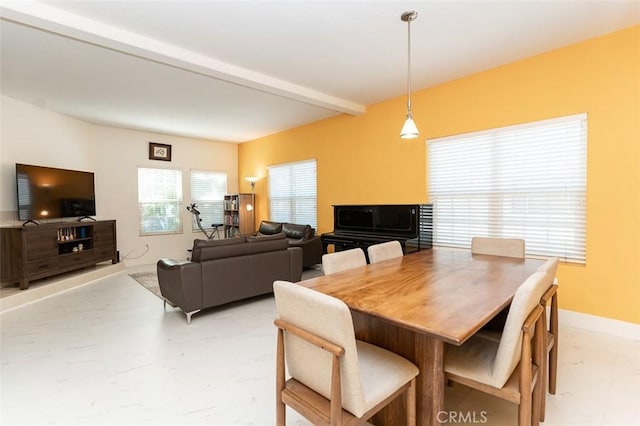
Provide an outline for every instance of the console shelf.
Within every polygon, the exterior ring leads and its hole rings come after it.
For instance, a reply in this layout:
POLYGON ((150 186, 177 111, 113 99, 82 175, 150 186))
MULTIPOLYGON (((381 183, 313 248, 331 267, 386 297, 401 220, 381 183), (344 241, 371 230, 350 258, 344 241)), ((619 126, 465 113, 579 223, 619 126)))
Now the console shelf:
POLYGON ((91 266, 101 262, 111 260, 112 264, 118 263, 116 245, 116 220, 101 221, 76 223, 62 222, 58 223, 42 224, 38 226, 4 227, 0 228, 1 263, 0 274, 0 279, 19 284, 21 289, 27 289, 31 281, 91 266))

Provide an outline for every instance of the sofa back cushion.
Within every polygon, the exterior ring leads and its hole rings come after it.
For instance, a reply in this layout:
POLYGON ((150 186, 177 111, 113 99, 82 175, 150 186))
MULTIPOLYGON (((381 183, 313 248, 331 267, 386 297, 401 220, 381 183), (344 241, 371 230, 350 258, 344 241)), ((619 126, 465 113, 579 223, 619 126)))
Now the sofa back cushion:
POLYGON ((256 236, 251 236, 246 238, 249 253, 261 253, 270 251, 285 250, 289 247, 288 241, 285 236, 285 234, 281 232, 276 234, 263 236, 258 235, 256 236))
POLYGON ((251 243, 265 243, 271 241, 285 240, 286 236, 283 232, 272 234, 268 235, 259 233, 255 235, 247 236, 246 238, 246 242, 251 243))
POLYGON ((207 240, 195 239, 193 243, 192 253, 191 260, 198 262, 202 260, 207 260, 202 258, 204 253, 205 257, 207 253, 213 251, 219 251, 223 247, 244 243, 244 239, 240 237, 225 239, 213 240, 207 240))
POLYGON ((214 240, 210 241, 198 240, 194 240, 194 247, 192 253, 192 261, 201 262, 209 260, 226 258, 280 250, 286 250, 288 247, 288 241, 282 233, 271 236, 259 237, 248 237, 247 239, 240 237, 223 240, 214 240))
POLYGON ((259 228, 258 232, 259 234, 268 235, 277 234, 281 232, 282 232, 282 230, 283 224, 280 222, 262 221, 259 228))
POLYGON ((283 223, 282 230, 285 234, 287 238, 294 239, 309 239, 314 236, 315 230, 309 225, 302 225, 287 223, 283 223))

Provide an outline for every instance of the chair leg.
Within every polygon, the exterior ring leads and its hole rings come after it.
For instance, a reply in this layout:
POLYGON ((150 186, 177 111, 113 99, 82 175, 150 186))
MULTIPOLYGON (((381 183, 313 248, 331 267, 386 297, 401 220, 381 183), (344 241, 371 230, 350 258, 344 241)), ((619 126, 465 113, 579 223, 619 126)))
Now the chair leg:
MULTIPOLYGON (((541 315, 538 313, 538 318, 534 325, 533 336, 533 350, 532 345, 531 332, 523 327, 521 355, 519 370, 519 387, 520 399, 518 407, 518 426, 528 426, 532 424, 532 392, 535 388, 532 389, 533 376, 532 366, 535 361, 539 361, 537 358, 538 350, 541 346, 542 340, 540 336, 541 315)), ((536 410, 540 407, 534 407, 536 410)), ((537 414, 535 418, 539 418, 537 414)), ((540 306, 537 307, 542 310, 540 306)))
POLYGON ((276 400, 277 398, 276 405, 276 426, 285 426, 286 424, 286 408, 284 403, 282 401, 281 395, 280 391, 277 395, 276 400))
POLYGON ((415 377, 410 381, 410 385, 406 392, 406 401, 407 405, 406 409, 407 421, 407 426, 416 426, 416 388, 415 377))
MULTIPOLYGON (((531 370, 530 365, 520 365, 521 369, 529 370, 526 372, 521 372, 519 391, 520 391, 520 401, 518 407, 518 426, 530 426, 532 419, 532 399, 531 376, 531 370)), ((529 355, 522 358, 521 362, 526 364, 526 360, 530 360, 529 355)))
POLYGON ((284 369, 285 357, 284 353, 283 330, 278 328, 276 361, 276 426, 285 426, 286 422, 286 408, 284 403, 282 400, 282 395, 285 385, 285 376, 284 369))
POLYGON ((551 349, 548 362, 549 366, 549 393, 556 395, 556 384, 558 360, 559 334, 558 301, 557 292, 551 299, 550 323, 549 327, 554 337, 554 343, 551 349))
POLYGON ((540 370, 538 373, 538 379, 535 384, 533 390, 531 414, 531 426, 539 426, 540 421, 544 421, 544 399, 546 395, 546 389, 543 385, 543 383, 538 380, 544 375, 544 371, 540 370))
POLYGON ((540 358, 541 365, 538 374, 538 378, 536 382, 536 389, 541 390, 540 395, 541 397, 539 403, 540 407, 539 412, 539 419, 541 422, 545 422, 546 402, 546 383, 548 375, 548 370, 549 366, 547 354, 548 342, 548 336, 546 320, 546 308, 543 304, 545 311, 541 317, 542 325, 542 348, 544 352, 540 358))
POLYGON ((340 360, 340 355, 334 354, 332 358, 331 388, 330 415, 331 425, 342 426, 342 406, 341 383, 340 360))
POLYGON ((556 393, 557 372, 558 356, 558 335, 555 336, 554 344, 549 354, 548 364, 549 370, 549 374, 548 378, 549 384, 549 393, 555 395, 556 393))
POLYGON ((542 392, 540 392, 540 396, 539 407, 540 405, 539 414, 539 422, 545 422, 546 404, 546 368, 549 367, 545 364, 541 369, 538 379, 541 383, 536 383, 536 389, 542 389, 542 392))
POLYGON ((518 414, 518 426, 530 426, 532 423, 531 396, 521 395, 521 400, 519 405, 518 414))

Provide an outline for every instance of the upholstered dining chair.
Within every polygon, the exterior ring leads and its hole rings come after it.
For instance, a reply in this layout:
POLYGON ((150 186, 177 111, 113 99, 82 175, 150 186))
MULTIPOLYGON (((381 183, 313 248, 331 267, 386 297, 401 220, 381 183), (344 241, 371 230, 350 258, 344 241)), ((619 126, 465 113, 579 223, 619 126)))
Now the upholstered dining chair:
POLYGON ((357 248, 325 254, 322 257, 322 261, 323 271, 325 275, 329 275, 335 273, 345 270, 361 266, 365 266, 367 264, 363 249, 358 248, 357 248))
POLYGON ((514 403, 518 405, 518 426, 537 425, 539 421, 543 391, 540 382, 543 365, 543 318, 544 310, 540 304, 540 299, 553 279, 543 271, 537 271, 525 280, 515 293, 502 335, 498 342, 475 335, 461 346, 447 345, 444 366, 446 380, 457 382, 475 389, 514 403))
MULTIPOLYGON (((545 319, 546 321, 546 309, 549 305, 549 319, 548 323, 545 321, 546 327, 546 331, 543 336, 544 340, 544 347, 546 351, 545 362, 545 373, 542 377, 541 383, 546 395, 546 383, 548 383, 548 392, 553 395, 556 395, 558 356, 558 335, 559 329, 557 292, 558 288, 556 276, 559 261, 556 256, 547 260, 538 270, 547 273, 552 279, 551 284, 541 298, 540 304, 545 310, 545 319)), ((540 419, 544 422, 545 416, 546 398, 542 397, 540 419)))
POLYGON ((276 425, 284 425, 286 418, 286 404, 317 425, 362 424, 400 395, 406 394, 407 425, 415 425, 416 396, 415 379, 419 371, 415 365, 402 357, 379 347, 356 340, 351 314, 346 304, 338 299, 294 283, 276 280, 273 285, 278 318, 274 322, 278 329, 276 377, 276 425), (285 381, 285 364, 291 377, 285 381))
MULTIPOLYGON (((524 259, 525 257, 525 242, 523 239, 507 238, 472 237, 471 246, 471 253, 524 259)), ((488 324, 484 326, 480 332, 486 336, 484 337, 498 338, 504 326, 508 313, 509 307, 506 307, 491 320, 488 324)))
POLYGON ((471 254, 480 254, 519 258, 525 258, 525 243, 524 239, 508 238, 472 237, 471 246, 471 254))
POLYGON ((376 263, 385 260, 400 257, 404 255, 400 241, 395 240, 382 243, 372 245, 367 248, 367 251, 370 263, 376 263))

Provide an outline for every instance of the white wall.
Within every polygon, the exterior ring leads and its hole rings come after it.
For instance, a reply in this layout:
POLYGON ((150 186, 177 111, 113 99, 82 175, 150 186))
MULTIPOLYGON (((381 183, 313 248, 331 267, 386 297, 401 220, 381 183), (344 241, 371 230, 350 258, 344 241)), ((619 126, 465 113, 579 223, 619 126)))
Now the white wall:
POLYGON ((238 192, 238 168, 237 145, 233 144, 172 136, 94 125, 7 97, 2 95, 0 114, 2 126, 0 133, 0 222, 4 225, 21 224, 16 221, 15 162, 95 172, 97 219, 115 219, 117 223, 117 235, 118 249, 126 265, 152 264, 162 257, 181 259, 185 258, 194 238, 203 238, 203 234, 191 232, 191 213, 183 209, 183 234, 139 237, 137 194, 137 166, 177 168, 183 170, 183 198, 185 205, 190 202, 189 171, 193 169, 227 172, 228 193, 238 192), (172 145, 172 162, 148 160, 148 142, 155 142, 172 145))
POLYGON ((94 145, 91 138, 92 126, 77 120, 3 96, 0 99, 0 174, 0 219, 3 225, 14 219, 16 208, 15 163, 22 163, 89 171, 93 171, 96 157, 94 145))

